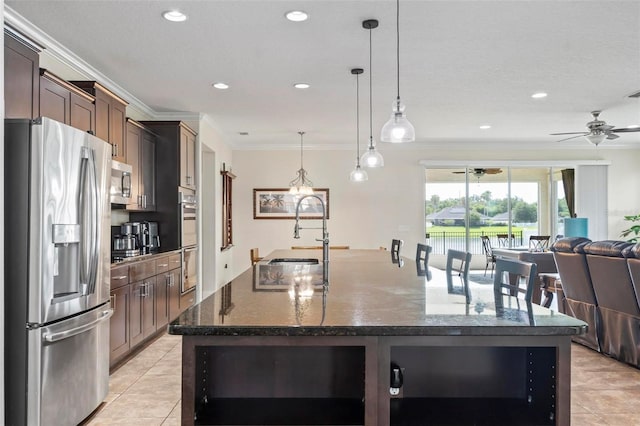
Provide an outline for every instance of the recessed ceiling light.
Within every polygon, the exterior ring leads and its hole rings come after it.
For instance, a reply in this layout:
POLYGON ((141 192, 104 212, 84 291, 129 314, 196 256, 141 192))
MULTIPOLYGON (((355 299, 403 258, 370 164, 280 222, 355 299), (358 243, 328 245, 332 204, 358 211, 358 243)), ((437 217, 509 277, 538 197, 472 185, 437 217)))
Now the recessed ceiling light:
POLYGON ((483 130, 490 129, 491 127, 491 125, 482 125, 478 127, 483 130))
POLYGON ((304 21, 308 19, 308 15, 306 12, 298 10, 293 10, 295 11, 290 11, 285 14, 286 18, 291 21, 296 22, 300 22, 304 21))
POLYGON ((212 85, 214 88, 222 90, 230 88, 229 87, 229 85, 225 83, 221 82, 217 82, 212 85))
POLYGON ((531 95, 531 97, 535 99, 539 99, 544 98, 548 96, 548 94, 544 92, 538 92, 531 95))
POLYGON ((165 11, 162 15, 166 20, 174 22, 182 22, 187 20, 187 15, 177 10, 171 10, 169 11, 165 11))
POLYGON ((300 89, 306 89, 310 87, 311 86, 307 83, 295 83, 294 86, 295 88, 300 89))

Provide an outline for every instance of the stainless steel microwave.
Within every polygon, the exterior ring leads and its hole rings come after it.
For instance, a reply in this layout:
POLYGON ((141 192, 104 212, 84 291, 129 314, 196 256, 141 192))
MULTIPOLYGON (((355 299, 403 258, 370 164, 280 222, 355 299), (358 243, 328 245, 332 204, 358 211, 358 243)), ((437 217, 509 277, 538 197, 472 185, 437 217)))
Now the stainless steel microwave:
POLYGON ((110 199, 112 204, 129 204, 131 197, 131 182, 132 166, 128 164, 112 160, 111 163, 111 176, 110 199))

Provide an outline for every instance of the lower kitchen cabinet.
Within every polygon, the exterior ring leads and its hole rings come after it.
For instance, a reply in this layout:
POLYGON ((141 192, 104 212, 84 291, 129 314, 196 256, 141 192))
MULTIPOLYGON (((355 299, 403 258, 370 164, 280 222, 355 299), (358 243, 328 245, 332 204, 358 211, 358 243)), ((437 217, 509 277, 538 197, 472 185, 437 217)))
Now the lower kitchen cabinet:
POLYGON ((155 333, 157 325, 157 316, 155 308, 156 286, 156 276, 131 284, 132 297, 130 322, 131 340, 131 344, 132 348, 141 343, 147 338, 155 333))
MULTIPOLYGON (((111 268, 111 305, 114 312, 110 324, 110 366, 113 366, 124 359, 128 354, 155 334, 165 330, 169 322, 176 318, 187 307, 181 308, 180 282, 182 275, 181 253, 167 255, 158 255, 145 260, 124 265, 115 266, 111 268)), ((193 304, 193 298, 196 292, 186 293, 190 296, 189 305, 193 304)))

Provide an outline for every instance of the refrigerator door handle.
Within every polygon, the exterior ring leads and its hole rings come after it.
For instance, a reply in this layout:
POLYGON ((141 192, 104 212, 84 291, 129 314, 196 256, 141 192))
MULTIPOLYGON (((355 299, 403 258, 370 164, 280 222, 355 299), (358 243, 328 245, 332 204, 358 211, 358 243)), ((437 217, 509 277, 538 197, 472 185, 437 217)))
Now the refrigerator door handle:
POLYGON ((81 175, 79 201, 79 216, 81 219, 82 240, 81 245, 81 269, 80 273, 81 283, 87 285, 87 289, 86 294, 92 294, 95 290, 98 258, 99 236, 99 217, 98 194, 95 160, 93 149, 83 146, 82 153, 81 175))
POLYGON ((47 342, 53 343, 73 336, 82 333, 95 327, 99 323, 108 319, 113 315, 113 309, 108 309, 103 311, 100 317, 92 321, 77 327, 67 330, 59 332, 53 333, 47 333, 43 334, 42 339, 47 342))

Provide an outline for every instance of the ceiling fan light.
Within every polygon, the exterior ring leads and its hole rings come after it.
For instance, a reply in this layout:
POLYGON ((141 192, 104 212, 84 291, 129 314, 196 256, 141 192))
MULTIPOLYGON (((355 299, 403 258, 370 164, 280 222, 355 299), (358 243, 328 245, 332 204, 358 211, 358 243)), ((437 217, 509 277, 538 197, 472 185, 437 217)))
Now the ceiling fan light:
POLYGON ((399 98, 393 102, 393 109, 390 119, 386 122, 381 131, 381 142, 399 143, 412 142, 415 140, 415 130, 413 126, 409 121, 404 113, 405 107, 399 98))
POLYGON ((591 134, 585 135, 585 139, 586 139, 591 143, 596 146, 597 146, 607 138, 607 137, 606 133, 597 133, 595 134, 591 134))

